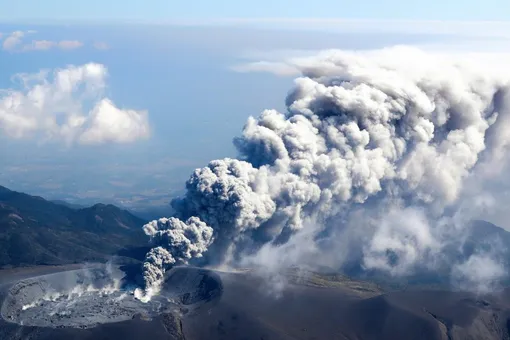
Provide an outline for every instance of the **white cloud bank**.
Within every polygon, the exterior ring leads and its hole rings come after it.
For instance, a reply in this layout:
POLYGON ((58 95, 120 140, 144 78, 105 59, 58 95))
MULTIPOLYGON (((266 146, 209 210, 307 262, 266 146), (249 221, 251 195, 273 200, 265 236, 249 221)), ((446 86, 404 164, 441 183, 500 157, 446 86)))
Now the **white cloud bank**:
MULTIPOLYGON (((313 70, 315 59, 320 58, 327 59, 329 55, 337 54, 337 50, 332 50, 308 51, 309 56, 302 52, 297 54, 302 56, 292 56, 293 51, 285 51, 285 53, 280 53, 277 58, 272 58, 271 55, 274 51, 243 56, 243 61, 230 67, 231 71, 242 73, 270 73, 277 76, 295 77, 300 75, 309 68, 313 70)), ((463 63, 472 64, 479 63, 483 65, 492 65, 493 68, 508 69, 507 61, 510 56, 510 50, 501 50, 493 51, 485 49, 478 50, 472 45, 460 46, 462 45, 452 45, 448 47, 438 44, 429 44, 427 45, 399 45, 384 49, 382 50, 389 51, 396 49, 406 49, 413 48, 421 50, 430 54, 438 58, 449 59, 455 59, 463 63)), ((365 53, 370 55, 370 50, 358 50, 359 54, 365 53)))
POLYGON ((22 49, 23 51, 38 50, 49 50, 53 48, 57 48, 63 50, 70 50, 80 48, 84 45, 82 42, 75 40, 65 40, 57 42, 53 41, 43 40, 34 40, 29 44, 24 45, 22 49))
POLYGON ((81 66, 69 66, 63 69, 57 69, 51 72, 45 70, 35 74, 17 74, 12 78, 22 84, 21 89, 8 89, 0 90, 0 134, 12 138, 38 138, 44 140, 61 140, 69 144, 77 143, 84 144, 119 143, 127 143, 150 137, 150 130, 147 112, 119 108, 103 94, 106 87, 107 68, 100 64, 89 63, 81 66))
MULTIPOLYGON (((76 40, 63 40, 57 41, 41 39, 42 40, 33 40, 28 43, 24 41, 28 35, 35 34, 38 32, 34 31, 15 31, 5 35, 0 33, 0 40, 4 38, 0 45, 4 51, 15 52, 42 51, 47 51, 52 49, 67 50, 73 50, 81 48, 85 45, 82 41, 76 40)), ((98 50, 105 50, 110 47, 104 42, 97 42, 92 45, 92 47, 98 50)))

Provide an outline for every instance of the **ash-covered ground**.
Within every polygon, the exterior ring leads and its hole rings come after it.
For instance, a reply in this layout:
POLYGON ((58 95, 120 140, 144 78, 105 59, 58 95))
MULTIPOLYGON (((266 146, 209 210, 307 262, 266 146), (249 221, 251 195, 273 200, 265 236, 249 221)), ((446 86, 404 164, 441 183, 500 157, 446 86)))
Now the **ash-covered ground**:
POLYGON ((373 283, 353 280, 341 275, 293 270, 268 276, 254 271, 218 271, 187 267, 174 267, 166 273, 161 293, 146 304, 138 301, 129 293, 135 288, 133 278, 117 268, 96 267, 44 275, 12 282, 0 286, 0 300, 2 304, 2 318, 0 322, 0 340, 92 340, 101 339, 202 340, 247 339, 251 340, 270 339, 348 339, 381 340, 418 339, 429 340, 486 339, 491 340, 510 339, 510 290, 505 290, 493 295, 481 296, 472 293, 435 290, 409 289, 403 292, 387 291, 373 283))
POLYGON ((126 278, 126 274, 117 267, 107 266, 97 266, 88 268, 40 276, 19 281, 8 289, 2 306, 1 313, 4 320, 24 326, 30 326, 56 328, 90 328, 101 324, 114 323, 131 320, 137 317, 146 321, 163 314, 181 313, 186 304, 188 310, 197 306, 221 292, 221 285, 219 281, 215 282, 204 270, 183 270, 177 267, 170 271, 166 277, 164 288, 161 293, 148 302, 144 303, 136 299, 133 294, 136 285, 126 278))

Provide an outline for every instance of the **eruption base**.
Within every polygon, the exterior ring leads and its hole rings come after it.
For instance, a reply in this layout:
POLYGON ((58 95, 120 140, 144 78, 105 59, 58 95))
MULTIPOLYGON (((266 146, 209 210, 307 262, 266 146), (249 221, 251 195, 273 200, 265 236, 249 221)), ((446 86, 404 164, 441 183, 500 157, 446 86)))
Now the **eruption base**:
POLYGON ((199 306, 221 292, 221 282, 212 277, 210 273, 199 269, 182 267, 172 269, 167 274, 160 294, 145 303, 136 299, 133 293, 134 288, 122 282, 122 272, 117 269, 108 271, 104 268, 97 268, 71 271, 41 276, 20 281, 10 288, 2 305, 1 314, 4 320, 26 326, 48 327, 55 328, 90 328, 99 324, 120 322, 139 317, 146 319, 150 319, 161 314, 179 312, 185 304, 188 311, 199 306))

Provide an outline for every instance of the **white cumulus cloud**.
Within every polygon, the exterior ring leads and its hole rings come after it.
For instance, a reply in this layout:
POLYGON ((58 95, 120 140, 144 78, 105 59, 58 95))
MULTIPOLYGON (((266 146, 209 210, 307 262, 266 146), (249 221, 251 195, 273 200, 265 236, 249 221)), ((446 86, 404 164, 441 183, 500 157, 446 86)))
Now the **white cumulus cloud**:
POLYGON ((126 143, 147 137, 151 133, 147 121, 147 113, 133 110, 123 110, 116 107, 112 101, 105 98, 98 103, 90 113, 90 126, 80 137, 80 142, 87 144, 94 144, 108 142, 115 142, 126 143))
POLYGON ((107 70, 105 65, 90 63, 80 66, 71 66, 61 69, 57 69, 52 72, 45 70, 35 74, 17 74, 12 78, 22 85, 17 89, 6 89, 0 90, 0 134, 12 138, 36 138, 44 140, 62 140, 69 144, 76 143, 86 144, 115 143, 127 143, 149 137, 150 131, 147 112, 119 108, 103 94, 106 87, 107 70))
POLYGON ((20 31, 14 31, 16 32, 12 32, 9 36, 7 36, 3 42, 2 46, 4 50, 12 51, 13 50, 17 48, 22 42, 23 37, 26 35, 26 32, 20 31))

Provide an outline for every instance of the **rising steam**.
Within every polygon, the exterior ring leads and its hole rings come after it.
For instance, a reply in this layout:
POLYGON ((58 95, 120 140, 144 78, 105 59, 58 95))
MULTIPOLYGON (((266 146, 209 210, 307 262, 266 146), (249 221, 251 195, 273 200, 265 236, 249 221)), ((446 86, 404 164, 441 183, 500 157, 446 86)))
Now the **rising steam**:
MULTIPOLYGON (((378 51, 364 52, 329 51, 316 57, 292 61, 292 66, 302 73, 286 100, 287 112, 266 110, 257 118, 249 117, 241 136, 234 141, 241 159, 213 160, 204 168, 195 170, 186 184, 187 194, 172 203, 176 211, 175 217, 152 222, 143 227, 155 246, 147 255, 143 269, 147 295, 161 283, 165 268, 177 262, 185 262, 206 252, 211 263, 235 262, 245 257, 267 252, 267 248, 280 249, 294 242, 294 252, 300 252, 305 242, 318 243, 336 237, 347 237, 337 231, 347 227, 361 230, 368 220, 374 222, 359 247, 364 267, 385 270, 398 274, 442 247, 452 225, 441 218, 446 210, 459 204, 467 184, 473 178, 481 179, 488 168, 502 164, 505 149, 510 139, 509 92, 509 72, 446 56, 432 55, 415 49, 400 47, 378 51), (359 210, 369 208, 372 213, 359 218, 359 210)), ((336 253, 344 251, 339 242, 329 242, 337 245, 336 253)), ((313 250, 320 255, 320 245, 313 250)))

